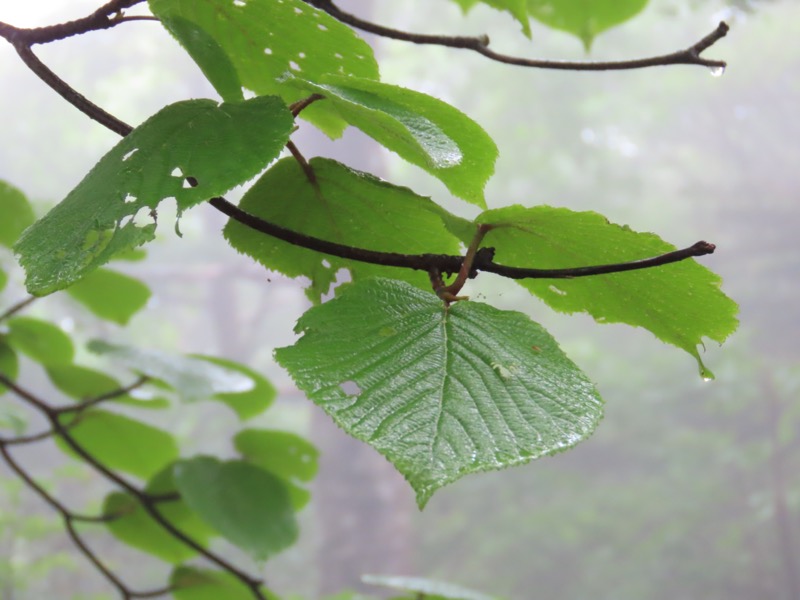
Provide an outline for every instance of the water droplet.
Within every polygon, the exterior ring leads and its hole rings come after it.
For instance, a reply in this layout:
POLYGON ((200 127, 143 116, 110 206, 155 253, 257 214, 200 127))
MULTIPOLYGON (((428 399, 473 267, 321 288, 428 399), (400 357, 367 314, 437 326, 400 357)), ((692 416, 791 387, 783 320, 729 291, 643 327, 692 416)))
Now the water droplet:
POLYGON ((702 378, 703 382, 710 382, 714 380, 714 378, 713 377, 705 376, 705 374, 702 378))
POLYGON ((710 68, 710 72, 713 77, 721 77, 725 72, 725 67, 723 66, 715 66, 710 68))

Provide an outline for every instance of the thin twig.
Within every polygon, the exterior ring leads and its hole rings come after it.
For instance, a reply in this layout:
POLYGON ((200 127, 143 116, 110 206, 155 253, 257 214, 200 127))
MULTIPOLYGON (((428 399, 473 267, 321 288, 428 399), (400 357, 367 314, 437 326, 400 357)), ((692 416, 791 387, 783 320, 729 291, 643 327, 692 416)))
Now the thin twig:
POLYGON ((8 309, 0 315, 0 322, 12 316, 25 308, 38 299, 34 296, 30 296, 13 305, 8 309))
POLYGON ((317 101, 326 98, 320 94, 314 93, 307 97, 297 101, 289 105, 289 109, 293 116, 296 117, 306 108, 313 103, 317 101))
POLYGON ((714 68, 725 68, 727 62, 701 58, 701 53, 727 34, 729 27, 722 21, 715 30, 698 42, 688 48, 667 54, 647 58, 618 61, 566 61, 539 59, 530 59, 502 54, 488 48, 489 40, 487 36, 474 37, 416 34, 387 27, 370 22, 342 10, 330 0, 304 0, 309 4, 322 10, 341 22, 364 31, 383 37, 419 44, 434 45, 474 51, 494 61, 516 66, 545 69, 583 71, 598 71, 638 69, 650 67, 683 64, 694 64, 714 68))
POLYGON ((77 413, 81 413, 87 409, 100 403, 118 398, 124 396, 137 389, 148 382, 150 378, 146 376, 140 376, 137 380, 127 386, 116 389, 84 401, 77 404, 51 408, 54 414, 77 413))
POLYGON ((293 157, 299 164, 310 184, 319 192, 319 185, 317 181, 316 175, 313 169, 294 143, 291 140, 286 143, 286 148, 289 150, 293 157))

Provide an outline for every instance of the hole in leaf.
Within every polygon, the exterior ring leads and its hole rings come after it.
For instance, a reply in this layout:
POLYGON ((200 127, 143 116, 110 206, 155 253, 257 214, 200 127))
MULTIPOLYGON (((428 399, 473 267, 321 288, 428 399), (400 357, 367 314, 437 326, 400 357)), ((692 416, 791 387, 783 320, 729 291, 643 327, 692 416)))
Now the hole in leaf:
POLYGON ((182 184, 182 188, 185 189, 194 188, 192 187, 197 187, 197 185, 192 185, 192 183, 188 180, 190 179, 184 179, 182 184))
POLYGON ((299 52, 298 55, 299 58, 305 58, 306 56, 305 52, 299 52))
POLYGON ((130 204, 136 202, 137 198, 137 197, 132 195, 128 193, 124 198, 123 201, 126 204, 130 204))
POLYGON ((238 7, 242 7, 246 5, 246 2, 243 0, 234 0, 233 5, 238 7))
POLYGON ((301 71, 301 67, 295 62, 293 61, 289 61, 289 65, 291 69, 297 71, 301 71))
POLYGON ((360 395, 362 391, 356 382, 351 380, 348 380, 341 383, 339 387, 346 395, 351 396, 356 396, 360 395))
POLYGON ((302 8, 296 7, 295 6, 294 11, 297 14, 302 14, 303 12, 302 8))
POLYGON ((333 55, 338 59, 343 59, 343 55, 337 52, 333 55))
POLYGON ((326 268, 330 268, 331 267, 331 263, 326 259, 323 259, 321 265, 326 268))
POLYGON ((264 53, 268 55, 272 55, 273 53, 272 49, 270 48, 265 48, 264 51, 264 53))
POLYGON ((171 172, 171 176, 176 177, 183 177, 183 172, 181 168, 179 167, 175 167, 171 172))
POLYGON ((550 285, 549 288, 552 292, 561 296, 563 296, 568 295, 566 291, 560 289, 553 285, 550 285))
POLYGON ((122 161, 126 161, 134 154, 138 151, 138 148, 134 148, 128 152, 124 155, 123 154, 122 161))
POLYGON ((119 230, 131 224, 135 227, 141 228, 148 224, 148 221, 152 220, 150 207, 142 206, 137 211, 122 218, 119 222, 119 230))
POLYGON ((318 28, 323 31, 328 31, 328 28, 323 24, 318 24, 318 28))

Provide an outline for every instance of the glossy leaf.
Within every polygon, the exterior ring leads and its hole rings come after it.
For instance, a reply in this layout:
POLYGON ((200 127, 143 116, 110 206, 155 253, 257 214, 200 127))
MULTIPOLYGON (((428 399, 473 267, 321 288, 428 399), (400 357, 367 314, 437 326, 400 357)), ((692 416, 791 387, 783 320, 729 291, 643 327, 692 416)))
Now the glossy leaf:
POLYGON ((2 218, 0 218, 0 245, 10 247, 15 243, 22 232, 35 221, 35 217, 33 211, 25 195, 18 189, 4 181, 0 179, 0 207, 2 207, 2 218))
POLYGON ((221 393, 244 393, 253 390, 255 385, 254 380, 243 373, 240 369, 234 370, 211 364, 207 360, 170 354, 154 350, 148 350, 111 344, 100 340, 94 340, 87 345, 91 351, 104 355, 115 362, 125 365, 132 370, 164 383, 177 392, 187 401, 194 401, 206 399, 221 393))
POLYGON ((159 16, 162 24, 183 47, 189 54, 215 89, 226 102, 235 102, 243 100, 242 85, 234 66, 222 47, 211 35, 194 23, 182 17, 165 14, 159 16))
POLYGON ((416 598, 421 596, 428 600, 495 600, 493 597, 449 583, 440 581, 415 577, 395 576, 363 575, 361 580, 367 584, 380 586, 414 593, 416 598))
POLYGON ((282 479, 286 484, 295 509, 303 508, 310 499, 310 493, 298 483, 310 481, 315 476, 318 466, 318 451, 310 442, 295 434, 282 431, 255 429, 249 429, 239 432, 234 439, 234 446, 244 459, 272 473, 282 479))
MULTIPOLYGON (((713 375, 702 364, 697 347, 707 338, 721 343, 737 328, 737 305, 720 290, 721 278, 692 259, 656 268, 598 276, 555 280, 529 279, 518 282, 561 313, 587 312, 600 322, 620 322, 645 328, 662 340, 683 349, 695 357, 705 378, 713 375)), ((497 225, 484 237, 484 245, 496 248, 495 260, 501 264, 523 267, 560 268, 615 263, 648 258, 676 249, 652 233, 636 233, 628 227, 609 223, 605 217, 593 212, 574 212, 566 209, 543 206, 528 208, 515 206, 484 212, 477 222, 497 225)))
MULTIPOLYGON (((0 335, 0 372, 6 377, 12 380, 16 380, 19 370, 19 362, 17 354, 8 342, 6 336, 0 335)), ((7 388, 0 383, 0 395, 4 394, 7 388)))
POLYGON ((480 2, 498 10, 505 11, 509 13, 519 22, 526 37, 530 38, 531 34, 528 10, 528 0, 452 0, 458 4, 465 13, 480 2))
POLYGON ((154 210, 164 198, 175 197, 180 211, 225 192, 255 175, 283 149, 293 125, 293 118, 281 100, 275 97, 260 97, 241 103, 217 103, 210 100, 190 100, 167 106, 143 123, 108 152, 73 191, 42 219, 28 229, 14 247, 27 274, 26 286, 33 295, 44 295, 70 285, 120 252, 127 251, 153 239, 156 225, 154 210), (193 188, 185 180, 187 176, 196 177, 200 183, 193 188))
MULTIPOLYGON (((321 11, 300 0, 284 0, 280 2, 215 2, 207 0, 148 0, 155 16, 173 19, 177 16, 193 23, 213 38, 225 52, 233 65, 243 86, 259 95, 279 95, 290 103, 306 95, 302 91, 282 84, 281 78, 289 72, 308 81, 319 81, 324 74, 336 74, 372 79, 379 78, 378 67, 371 48, 354 30, 321 11)), ((313 122, 333 137, 340 136, 346 125, 329 106, 319 102, 303 110, 302 117, 313 122)), ((187 46, 179 35, 178 40, 187 46)))
MULTIPOLYGON (((309 162, 316 176, 317 188, 312 184, 294 159, 286 158, 274 165, 248 192, 239 204, 242 209, 278 225, 326 240, 373 250, 407 253, 459 253, 459 240, 447 230, 440 215, 445 212, 429 199, 418 196, 408 189, 397 187, 328 159, 316 158, 309 162)), ((348 268, 355 280, 378 275, 396 277, 426 288, 431 287, 427 275, 404 269, 377 266, 328 256, 280 241, 231 220, 224 230, 225 237, 235 249, 252 257, 266 267, 293 277, 306 276, 312 281, 307 293, 313 301, 319 301, 336 279, 337 270, 348 268)))
POLYGON ((145 284, 138 280, 113 270, 101 268, 89 273, 67 289, 67 293, 85 306, 98 317, 123 325, 127 324, 131 317, 145 306, 150 296, 150 290, 145 284))
POLYGON ((606 0, 602 1, 594 0, 527 0, 530 15, 539 21, 552 28, 569 32, 582 40, 584 47, 588 51, 595 37, 602 32, 626 21, 638 14, 647 4, 648 0, 606 0))
POLYGON ((74 348, 70 337, 62 330, 52 323, 31 317, 13 317, 7 321, 9 332, 6 340, 13 347, 38 363, 45 365, 71 363, 74 357, 74 348))
POLYGON ((276 360, 287 369, 301 389, 349 434, 372 445, 395 465, 416 491, 421 508, 437 489, 469 473, 508 467, 569 448, 590 435, 602 415, 602 401, 587 377, 564 355, 546 331, 520 313, 501 311, 477 302, 459 302, 446 309, 438 297, 399 281, 376 279, 349 285, 337 298, 306 312, 299 321, 295 330, 303 336, 294 346, 276 350, 276 360))
POLYGON ((453 194, 479 206, 485 206, 483 190, 493 171, 498 152, 495 143, 480 126, 456 108, 436 98, 408 89, 371 80, 330 75, 326 75, 317 82, 311 83, 293 77, 286 82, 325 96, 336 109, 342 118, 409 162, 422 168, 442 181, 453 194))
MULTIPOLYGON (((162 528, 133 497, 127 494, 114 492, 108 495, 104 502, 103 514, 110 515, 122 513, 122 515, 107 522, 107 526, 114 536, 129 545, 173 564, 178 564, 197 555, 197 551, 187 546, 162 528)), ((158 503, 158 512, 182 532, 205 548, 216 533, 198 517, 186 504, 182 498, 158 503)), ((153 494, 164 494, 176 492, 171 465, 153 477, 146 487, 147 492, 153 494)))
MULTIPOLYGON (((174 438, 167 432, 128 417, 98 409, 90 409, 83 412, 77 420, 70 414, 66 414, 61 417, 62 424, 69 427, 69 433, 81 447, 110 469, 131 474, 145 480, 149 479, 178 457, 178 449, 174 438)), ((58 446, 67 453, 74 456, 75 452, 58 436, 56 440, 58 446)))
POLYGON ((187 505, 226 539, 249 554, 256 560, 264 560, 294 543, 298 533, 297 524, 285 485, 274 475, 252 464, 242 461, 231 461, 223 462, 211 457, 199 457, 181 461, 176 464, 173 472, 177 488, 187 505))
MULTIPOLYGON (((214 571, 184 566, 174 570, 170 578, 170 586, 172 590, 172 597, 176 600, 253 600, 254 596, 252 590, 231 574, 223 571, 214 571)), ((277 597, 262 587, 260 591, 267 600, 278 600, 277 597)))
POLYGON ((260 374, 249 368, 236 362, 216 357, 193 355, 191 358, 207 362, 232 372, 238 372, 251 381, 250 387, 243 391, 227 393, 223 392, 214 393, 213 398, 229 406, 241 420, 246 420, 254 417, 264 412, 274 402, 277 392, 272 384, 260 374))
MULTIPOLYGON (((94 399, 120 390, 122 386, 116 379, 100 371, 73 364, 61 364, 57 365, 50 365, 45 369, 52 384, 60 391, 66 395, 78 401, 84 401, 94 399)), ((166 408, 169 404, 165 398, 141 399, 133 397, 129 394, 125 393, 114 397, 112 402, 131 405, 143 408, 166 408)))

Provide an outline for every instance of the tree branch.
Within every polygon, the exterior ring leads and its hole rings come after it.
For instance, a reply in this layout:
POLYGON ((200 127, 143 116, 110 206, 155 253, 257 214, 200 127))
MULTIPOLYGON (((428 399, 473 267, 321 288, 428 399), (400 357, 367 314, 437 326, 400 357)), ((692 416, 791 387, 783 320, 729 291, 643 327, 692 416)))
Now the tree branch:
POLYGON ((30 296, 18 302, 5 311, 0 315, 0 322, 10 317, 19 312, 28 306, 38 298, 34 296, 30 296))
POLYGON ((489 49, 489 38, 485 36, 472 37, 418 34, 394 29, 366 21, 342 10, 331 0, 303 0, 309 4, 322 10, 341 22, 364 31, 383 37, 419 44, 441 46, 474 51, 494 61, 506 64, 525 67, 557 70, 592 71, 625 70, 681 64, 692 64, 705 66, 711 68, 725 68, 727 62, 701 58, 701 53, 727 34, 730 27, 722 21, 715 30, 695 44, 685 49, 663 55, 639 59, 620 61, 564 61, 540 59, 530 59, 502 54, 489 49))

